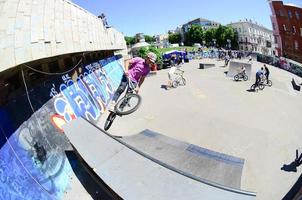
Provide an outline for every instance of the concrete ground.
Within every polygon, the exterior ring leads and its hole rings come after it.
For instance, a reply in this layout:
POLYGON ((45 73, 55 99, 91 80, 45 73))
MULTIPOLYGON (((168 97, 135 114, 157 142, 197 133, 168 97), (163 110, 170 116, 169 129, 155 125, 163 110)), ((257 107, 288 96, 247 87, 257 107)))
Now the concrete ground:
MULTIPOLYGON (((301 131, 302 92, 293 91, 290 80, 295 77, 302 83, 301 79, 285 71, 269 66, 271 72, 272 88, 266 87, 263 91, 253 92, 247 91, 254 82, 255 76, 246 82, 241 81, 236 82, 226 76, 224 72, 229 68, 217 67, 203 70, 199 69, 199 63, 204 60, 195 60, 183 65, 184 75, 188 85, 165 91, 161 86, 167 83, 167 70, 161 70, 154 76, 148 77, 142 87, 140 93, 143 99, 141 106, 136 112, 130 115, 116 118, 112 126, 109 130, 110 134, 123 136, 136 134, 146 129, 161 133, 167 136, 216 151, 245 159, 240 189, 257 192, 257 198, 262 200, 281 199, 288 191, 298 178, 302 171, 298 167, 298 173, 285 172, 280 170, 283 165, 292 162, 295 156, 295 149, 301 147, 302 136, 301 131)), ((253 61, 252 74, 264 64, 253 61)), ((108 114, 104 114, 98 124, 102 127, 108 114)), ((212 60, 217 64, 221 66, 222 62, 212 60)))

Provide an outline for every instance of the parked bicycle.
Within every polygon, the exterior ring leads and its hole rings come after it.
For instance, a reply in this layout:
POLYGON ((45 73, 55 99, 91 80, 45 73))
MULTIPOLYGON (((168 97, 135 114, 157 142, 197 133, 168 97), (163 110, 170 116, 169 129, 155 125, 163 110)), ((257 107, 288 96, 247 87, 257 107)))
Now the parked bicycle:
POLYGON ((110 113, 105 122, 104 129, 105 130, 107 131, 111 126, 113 122, 117 115, 119 116, 128 115, 136 111, 139 107, 141 103, 141 96, 136 93, 134 84, 132 82, 129 78, 128 76, 127 79, 127 88, 124 97, 123 97, 118 101, 114 107, 114 111, 110 111, 110 113))

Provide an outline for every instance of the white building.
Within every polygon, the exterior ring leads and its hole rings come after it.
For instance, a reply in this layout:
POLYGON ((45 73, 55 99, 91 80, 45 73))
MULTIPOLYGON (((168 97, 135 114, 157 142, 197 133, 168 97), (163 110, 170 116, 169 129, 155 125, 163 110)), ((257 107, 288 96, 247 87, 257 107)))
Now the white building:
POLYGON ((160 34, 162 35, 157 35, 155 36, 156 42, 156 46, 160 48, 168 47, 169 43, 169 34, 160 34))
POLYGON ((238 38, 239 48, 240 50, 257 52, 266 55, 274 55, 274 42, 273 31, 266 28, 258 24, 253 22, 250 20, 243 20, 245 21, 241 21, 234 23, 229 24, 229 26, 233 27, 234 29, 238 34, 238 38))

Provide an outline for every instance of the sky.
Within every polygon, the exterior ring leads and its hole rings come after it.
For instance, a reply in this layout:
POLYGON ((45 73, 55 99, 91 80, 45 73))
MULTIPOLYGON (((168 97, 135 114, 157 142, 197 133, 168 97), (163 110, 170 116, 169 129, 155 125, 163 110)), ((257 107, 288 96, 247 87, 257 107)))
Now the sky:
MULTIPOLYGON (((105 13, 109 25, 115 28, 126 36, 133 36, 137 33, 143 33, 147 35, 154 35, 167 33, 170 30, 175 30, 177 26, 181 25, 189 21, 200 17, 222 23, 223 25, 245 19, 251 19, 272 30, 271 20, 270 19, 271 11, 267 0, 185 0, 181 1, 171 0, 154 0, 150 1, 138 0, 71 0, 75 3, 94 14, 99 15, 105 13)), ((302 0, 284 0, 283 3, 292 3, 302 7, 302 0)))

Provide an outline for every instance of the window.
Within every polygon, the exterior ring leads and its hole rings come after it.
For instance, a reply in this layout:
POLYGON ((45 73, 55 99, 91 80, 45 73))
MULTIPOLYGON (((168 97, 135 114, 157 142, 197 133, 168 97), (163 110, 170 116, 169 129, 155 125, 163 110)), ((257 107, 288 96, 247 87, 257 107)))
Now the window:
POLYGON ((296 18, 299 20, 300 20, 300 16, 298 12, 299 11, 295 11, 296 18))
POLYGON ((239 28, 239 32, 241 32, 241 28, 239 28))
POLYGON ((302 38, 302 28, 300 28, 300 35, 302 38))
POLYGON ((292 13, 289 9, 288 11, 288 17, 291 18, 292 18, 292 13))
POLYGON ((284 23, 283 26, 284 31, 287 31, 286 26, 284 23))
POLYGON ((295 46, 295 50, 298 50, 299 48, 298 42, 295 40, 294 44, 295 46))
POLYGON ((292 31, 295 35, 296 31, 296 27, 294 25, 292 28, 292 31))

